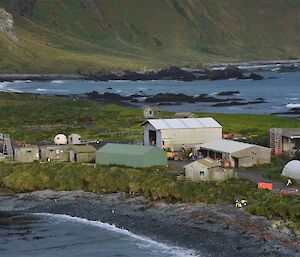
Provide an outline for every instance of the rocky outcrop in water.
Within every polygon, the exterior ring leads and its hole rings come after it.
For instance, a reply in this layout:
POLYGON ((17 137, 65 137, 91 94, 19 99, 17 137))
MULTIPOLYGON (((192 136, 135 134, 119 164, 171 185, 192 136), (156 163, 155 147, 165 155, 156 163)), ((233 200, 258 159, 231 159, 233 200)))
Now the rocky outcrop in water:
POLYGON ((206 79, 213 80, 236 79, 247 79, 260 80, 264 78, 261 75, 253 73, 248 76, 244 75, 242 71, 238 68, 234 66, 229 66, 223 70, 197 70, 180 68, 176 66, 170 66, 170 67, 153 71, 140 72, 132 71, 127 70, 119 72, 105 72, 87 73, 89 74, 79 72, 79 74, 87 79, 92 79, 100 81, 117 80, 127 80, 134 81, 141 80, 145 81, 150 80, 172 80, 185 81, 208 80, 206 79))
POLYGON ((7 37, 13 41, 15 42, 18 41, 14 28, 14 24, 13 17, 10 13, 6 12, 6 10, 2 8, 0 8, 0 33, 2 33, 7 37))

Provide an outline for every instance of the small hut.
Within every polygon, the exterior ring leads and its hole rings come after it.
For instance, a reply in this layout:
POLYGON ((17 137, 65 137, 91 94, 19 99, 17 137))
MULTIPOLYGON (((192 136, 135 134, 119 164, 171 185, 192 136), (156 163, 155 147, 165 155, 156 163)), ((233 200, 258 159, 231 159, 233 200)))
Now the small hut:
POLYGON ((214 160, 210 158, 204 158, 206 159, 201 159, 193 162, 185 166, 184 167, 185 173, 185 177, 192 180, 205 181, 222 181, 233 177, 233 170, 231 169, 226 169, 222 168, 222 164, 218 161, 214 160))
POLYGON ((173 117, 174 118, 197 118, 197 115, 194 114, 190 112, 176 112, 173 117))
POLYGON ((146 119, 153 118, 159 118, 162 111, 162 109, 160 107, 156 106, 146 106, 145 108, 144 106, 143 112, 144 116, 146 119))
POLYGON ((95 158, 96 148, 91 145, 75 145, 71 146, 69 154, 70 158, 70 162, 84 163, 88 163, 96 161, 95 160, 95 158))

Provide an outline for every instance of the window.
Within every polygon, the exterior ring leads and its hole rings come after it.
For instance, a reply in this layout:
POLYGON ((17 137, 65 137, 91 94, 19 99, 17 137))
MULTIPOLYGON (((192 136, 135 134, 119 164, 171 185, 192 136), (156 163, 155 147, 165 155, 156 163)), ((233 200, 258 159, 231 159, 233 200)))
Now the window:
POLYGON ((152 115, 152 111, 150 109, 149 114, 152 115))
POLYGON ((200 176, 204 176, 205 174, 205 172, 204 171, 200 171, 200 176))
POLYGON ((31 150, 27 150, 27 153, 31 153, 32 151, 31 150))

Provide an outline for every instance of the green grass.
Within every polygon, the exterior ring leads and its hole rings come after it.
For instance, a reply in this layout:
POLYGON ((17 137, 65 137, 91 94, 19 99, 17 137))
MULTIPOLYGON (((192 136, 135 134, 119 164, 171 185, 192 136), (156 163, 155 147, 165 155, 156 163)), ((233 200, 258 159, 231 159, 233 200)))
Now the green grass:
MULTIPOLYGON (((144 121, 142 110, 133 109, 112 105, 105 105, 93 103, 86 100, 73 100, 72 98, 52 97, 1 92, 0 95, 0 131, 3 133, 9 133, 13 140, 24 140, 28 143, 33 143, 45 140, 52 140, 57 133, 78 133, 85 139, 109 139, 113 138, 126 139, 142 139, 143 130, 139 125, 144 121)), ((268 129, 271 127, 300 127, 300 123, 298 119, 268 115, 246 115, 197 113, 198 117, 205 117, 212 116, 222 125, 224 133, 240 133, 248 137, 248 141, 267 145, 268 137, 268 129)), ((172 117, 173 113, 164 112, 163 117, 172 117)))
POLYGON ((0 5, 13 14, 19 43, 15 44, 0 34, 0 72, 39 73, 70 73, 75 72, 79 69, 86 72, 104 69, 145 69, 163 67, 171 65, 196 65, 216 61, 252 60, 257 59, 286 59, 292 57, 299 57, 300 51, 300 39, 298 33, 300 26, 296 21, 300 10, 300 6, 297 0, 250 1, 242 0, 221 1, 217 0, 191 1, 175 0, 183 12, 178 11, 174 6, 174 1, 162 0, 96 0, 36 1, 32 17, 22 16, 12 8, 12 0, 2 0, 0 5))
POLYGON ((270 219, 277 218, 281 218, 291 222, 295 231, 300 231, 300 200, 298 196, 282 196, 266 190, 257 189, 256 184, 244 179, 233 179, 222 182, 197 182, 177 180, 175 174, 168 173, 164 167, 156 167, 144 169, 137 169, 122 167, 97 166, 96 168, 89 166, 73 164, 51 164, 53 163, 40 164, 37 162, 29 164, 0 164, 0 182, 6 187, 16 192, 25 192, 37 190, 51 189, 56 190, 82 190, 96 192, 103 192, 112 193, 116 192, 137 193, 141 193, 151 200, 166 199, 187 202, 202 202, 210 204, 221 204, 225 205, 232 204, 237 199, 247 199, 249 206, 246 210, 253 214, 265 216, 270 219))

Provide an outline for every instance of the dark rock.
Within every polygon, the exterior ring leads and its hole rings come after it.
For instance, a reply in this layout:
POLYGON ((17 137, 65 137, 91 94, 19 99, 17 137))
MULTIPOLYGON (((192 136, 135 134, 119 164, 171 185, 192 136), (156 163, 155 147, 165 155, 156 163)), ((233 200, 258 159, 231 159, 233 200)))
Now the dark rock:
POLYGON ((114 93, 106 92, 102 94, 97 93, 99 92, 94 91, 90 93, 88 93, 86 94, 89 99, 96 100, 98 99, 103 100, 115 100, 119 101, 124 100, 129 100, 133 98, 131 97, 121 96, 121 95, 114 93))
POLYGON ((263 80, 264 78, 264 77, 260 75, 255 73, 251 73, 249 76, 250 79, 257 80, 263 80))
POLYGON ((111 87, 106 88, 109 90, 110 90, 114 89, 111 87))
POLYGON ((279 72, 295 72, 300 71, 300 67, 299 67, 295 65, 286 66, 282 65, 278 71, 279 72))
POLYGON ((242 71, 238 68, 235 66, 229 66, 222 70, 215 70, 207 71, 208 77, 211 80, 220 80, 233 78, 240 79, 246 79, 247 77, 243 75, 242 71))
POLYGON ((245 105, 258 104, 265 103, 265 101, 255 101, 243 102, 233 101, 229 101, 231 102, 226 102, 218 103, 211 106, 215 107, 219 107, 232 106, 240 106, 245 105))
POLYGON ((166 102, 186 102, 193 103, 195 102, 193 97, 182 94, 174 94, 170 93, 164 94, 161 93, 154 96, 149 97, 144 101, 148 103, 166 102))
POLYGON ((218 96, 230 96, 240 94, 240 92, 238 91, 225 91, 223 92, 217 93, 218 96))

